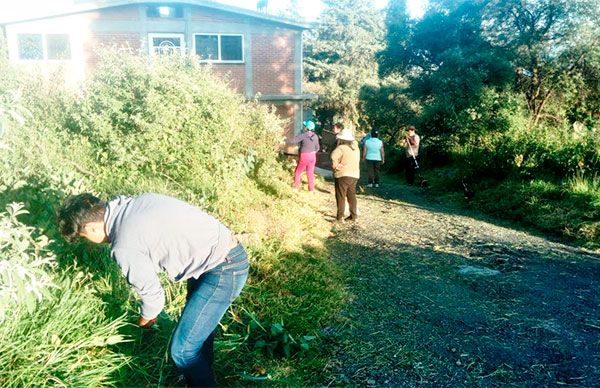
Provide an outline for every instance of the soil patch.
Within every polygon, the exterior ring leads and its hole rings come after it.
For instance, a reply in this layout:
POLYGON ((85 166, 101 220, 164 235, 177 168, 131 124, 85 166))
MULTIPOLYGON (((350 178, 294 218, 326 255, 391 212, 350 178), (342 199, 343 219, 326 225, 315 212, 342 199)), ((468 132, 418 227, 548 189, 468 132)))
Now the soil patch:
MULTIPOLYGON (((387 181, 378 189, 362 190, 359 200, 360 221, 338 227, 329 242, 332 258, 345 270, 347 287, 352 299, 343 312, 340 326, 323 331, 332 348, 331 362, 327 369, 329 385, 406 386, 428 385, 443 386, 551 386, 555 385, 596 386, 600 378, 600 292, 600 257, 592 252, 568 246, 504 226, 427 201, 419 189, 387 181), (464 275, 458 271, 468 267, 496 271, 493 276, 464 275)), ((328 195, 321 207, 332 216, 335 208, 333 195, 328 195)))

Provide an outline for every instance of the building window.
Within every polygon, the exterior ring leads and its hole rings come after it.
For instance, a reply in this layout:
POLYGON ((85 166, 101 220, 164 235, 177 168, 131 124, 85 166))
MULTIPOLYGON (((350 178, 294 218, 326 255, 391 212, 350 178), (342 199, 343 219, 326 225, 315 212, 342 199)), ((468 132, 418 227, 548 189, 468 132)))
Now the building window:
POLYGON ((221 38, 221 60, 226 61, 243 61, 242 36, 237 36, 223 35, 219 38, 221 38))
POLYGON ((195 52, 199 57, 201 61, 220 62, 244 62, 243 47, 243 35, 217 34, 194 34, 194 38, 195 52))
POLYGON ((17 39, 19 60, 71 60, 71 51, 70 38, 68 34, 18 34, 17 39))
POLYGON ((184 34, 161 34, 153 33, 149 35, 149 43, 150 53, 153 55, 161 55, 176 54, 174 53, 181 54, 184 52, 184 34))
POLYGON ((18 45, 19 59, 24 60, 44 60, 42 34, 17 34, 18 45))
POLYGON ((47 53, 48 59, 53 60, 63 60, 71 58, 71 50, 70 45, 69 36, 65 34, 49 34, 46 36, 47 44, 47 53))
POLYGON ((180 6, 155 5, 154 5, 148 6, 147 11, 147 17, 156 18, 183 18, 183 8, 180 6))
POLYGON ((199 56, 201 60, 219 60, 219 50, 218 35, 195 35, 195 53, 199 56))

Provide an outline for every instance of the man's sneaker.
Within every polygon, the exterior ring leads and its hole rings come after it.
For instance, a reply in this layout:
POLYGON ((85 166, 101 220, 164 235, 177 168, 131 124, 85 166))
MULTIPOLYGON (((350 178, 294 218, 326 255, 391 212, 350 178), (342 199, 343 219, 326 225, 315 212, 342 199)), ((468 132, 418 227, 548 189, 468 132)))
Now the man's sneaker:
POLYGON ((375 184, 375 188, 378 188, 379 186, 379 184, 375 184))
POLYGON ((373 186, 373 184, 369 183, 369 185, 368 183, 366 187, 372 188, 373 186))

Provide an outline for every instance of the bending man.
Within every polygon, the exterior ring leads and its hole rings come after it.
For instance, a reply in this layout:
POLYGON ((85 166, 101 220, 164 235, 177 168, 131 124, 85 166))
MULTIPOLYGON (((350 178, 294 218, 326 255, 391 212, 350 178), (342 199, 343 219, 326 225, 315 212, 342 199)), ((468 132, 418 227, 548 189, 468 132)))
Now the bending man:
POLYGON ((158 277, 158 272, 165 272, 172 281, 187 281, 188 291, 187 302, 173 334, 170 347, 172 359, 185 376, 189 386, 216 386, 212 369, 214 336, 216 327, 230 305, 240 293, 247 279, 249 267, 246 252, 233 235, 231 231, 214 218, 198 208, 174 198, 157 194, 145 194, 135 197, 120 196, 106 203, 91 194, 81 194, 67 199, 58 214, 59 230, 66 239, 71 241, 80 236, 94 243, 109 243, 111 247, 111 256, 116 261, 130 285, 136 290, 141 299, 140 327, 149 327, 154 324, 165 303, 165 294, 158 277))

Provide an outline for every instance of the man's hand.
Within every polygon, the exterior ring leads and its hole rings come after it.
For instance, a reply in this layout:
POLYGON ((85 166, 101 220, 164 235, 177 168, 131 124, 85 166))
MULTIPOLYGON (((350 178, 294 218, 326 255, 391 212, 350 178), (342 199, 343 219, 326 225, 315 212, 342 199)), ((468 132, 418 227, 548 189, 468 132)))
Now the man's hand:
POLYGON ((139 326, 143 328, 149 328, 157 321, 157 317, 150 319, 149 320, 142 317, 140 317, 138 323, 139 326))

